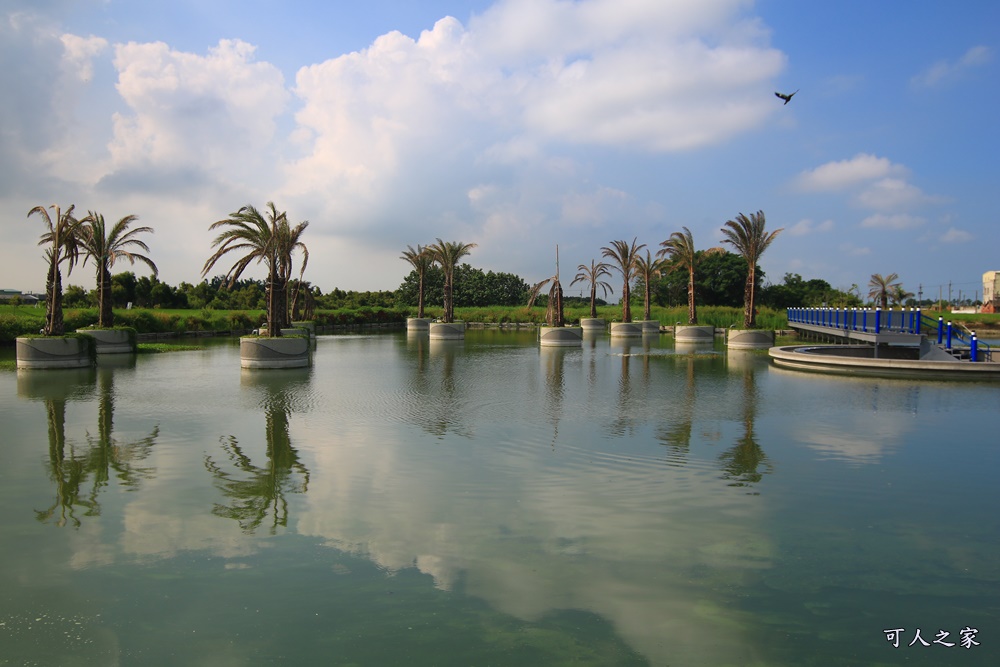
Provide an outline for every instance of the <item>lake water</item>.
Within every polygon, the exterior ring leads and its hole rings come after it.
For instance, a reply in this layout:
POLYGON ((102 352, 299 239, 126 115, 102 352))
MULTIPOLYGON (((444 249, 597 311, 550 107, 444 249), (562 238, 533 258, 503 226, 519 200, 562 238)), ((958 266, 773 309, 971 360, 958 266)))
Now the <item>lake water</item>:
POLYGON ((534 332, 470 331, 465 342, 434 341, 406 332, 321 337, 308 370, 241 371, 237 340, 207 340, 202 350, 145 355, 83 371, 0 371, 0 665, 944 665, 996 665, 1000 660, 999 385, 823 376, 774 369, 765 353, 675 349, 669 336, 621 343, 600 335, 576 350, 538 348, 534 332))

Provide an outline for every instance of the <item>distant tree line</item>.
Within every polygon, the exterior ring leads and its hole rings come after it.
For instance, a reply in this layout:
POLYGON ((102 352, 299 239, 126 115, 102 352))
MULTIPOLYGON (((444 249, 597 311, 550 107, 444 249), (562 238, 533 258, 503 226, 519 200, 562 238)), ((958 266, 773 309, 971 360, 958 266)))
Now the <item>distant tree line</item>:
MULTIPOLYGON (((216 276, 196 284, 185 282, 172 286, 153 277, 141 276, 128 271, 111 276, 111 295, 114 308, 124 308, 130 303, 139 308, 234 310, 263 310, 266 306, 266 284, 264 280, 240 279, 227 289, 224 276, 216 276)), ((464 263, 455 268, 455 304, 461 307, 515 306, 527 304, 530 287, 521 277, 511 273, 488 271, 464 263)), ((864 304, 856 285, 845 291, 834 288, 824 279, 804 279, 800 274, 786 273, 781 283, 765 283, 763 270, 757 267, 760 305, 778 309, 795 306, 860 306, 864 304)), ((695 275, 697 305, 741 307, 748 265, 735 253, 698 251, 695 275)), ((350 291, 336 288, 326 293, 304 280, 298 288, 311 295, 315 308, 326 309, 373 307, 416 307, 418 282, 416 271, 411 271, 395 291, 350 291)), ((687 274, 682 271, 665 271, 651 280, 651 298, 655 305, 667 307, 681 306, 687 303, 687 274)), ((66 307, 96 307, 97 290, 87 290, 77 285, 69 285, 63 294, 66 307)), ((443 273, 439 267, 431 267, 425 277, 425 298, 428 304, 440 304, 443 298, 443 273)), ((575 295, 570 288, 565 297, 566 305, 589 305, 588 295, 575 295)), ((636 301, 642 298, 645 283, 640 276, 631 297, 636 301)), ((547 298, 542 294, 535 303, 545 307, 547 298)))

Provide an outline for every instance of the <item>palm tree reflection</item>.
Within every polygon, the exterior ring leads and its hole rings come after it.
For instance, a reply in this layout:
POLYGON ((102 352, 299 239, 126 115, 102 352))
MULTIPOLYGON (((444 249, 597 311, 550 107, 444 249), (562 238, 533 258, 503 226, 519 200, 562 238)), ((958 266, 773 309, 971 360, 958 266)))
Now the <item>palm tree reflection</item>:
POLYGON ((279 526, 286 527, 289 515, 286 494, 307 492, 310 472, 299 459, 297 451, 292 447, 289 429, 289 419, 297 400, 309 384, 310 369, 281 370, 279 375, 255 372, 243 372, 241 383, 262 389, 259 405, 264 411, 267 465, 256 466, 233 435, 225 436, 220 441, 231 469, 208 454, 205 458, 205 467, 215 478, 217 488, 230 499, 228 504, 216 503, 212 512, 217 516, 236 520, 245 533, 254 533, 270 515, 270 533, 275 534, 279 526))
POLYGON ((753 352, 730 350, 727 357, 730 370, 742 371, 742 419, 744 427, 744 433, 734 446, 719 456, 722 466, 723 478, 730 481, 730 486, 749 487, 761 481, 765 473, 771 472, 772 467, 757 440, 754 430, 754 422, 758 398, 754 373, 755 357, 753 352))
POLYGON ((691 439, 693 428, 696 391, 695 384, 695 356, 688 355, 682 361, 686 363, 685 376, 685 389, 680 401, 680 417, 676 420, 662 428, 658 436, 660 440, 673 450, 673 454, 679 458, 685 458, 690 449, 691 439))
POLYGON ((564 360, 567 348, 557 347, 540 347, 540 354, 545 364, 547 394, 546 413, 552 424, 553 429, 552 446, 554 447, 558 437, 559 423, 561 418, 562 408, 565 393, 564 370, 564 360))
POLYGON ((90 368, 82 372, 47 371, 45 379, 32 376, 19 377, 19 394, 43 398, 47 413, 49 450, 47 469, 56 490, 54 502, 48 508, 36 511, 36 518, 42 522, 54 521, 57 526, 72 525, 77 528, 82 524, 78 510, 82 510, 82 516, 100 516, 99 494, 109 485, 113 472, 120 485, 128 489, 136 489, 141 480, 151 478, 155 472, 152 467, 140 465, 150 454, 159 432, 158 425, 146 436, 135 441, 120 440, 113 437, 115 367, 103 361, 96 371, 90 368), (98 384, 98 425, 96 437, 87 432, 86 447, 79 447, 66 439, 65 430, 67 400, 78 396, 93 384, 95 371, 98 384))

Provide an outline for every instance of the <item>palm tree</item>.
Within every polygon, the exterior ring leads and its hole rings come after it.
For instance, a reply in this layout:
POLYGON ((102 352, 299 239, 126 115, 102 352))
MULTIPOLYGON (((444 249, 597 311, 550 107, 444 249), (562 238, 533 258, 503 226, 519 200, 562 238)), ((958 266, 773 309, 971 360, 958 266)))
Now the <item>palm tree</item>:
POLYGON ((278 228, 276 255, 278 259, 278 283, 275 287, 274 292, 278 300, 277 309, 281 316, 281 326, 289 326, 291 322, 291 311, 288 304, 288 288, 292 281, 293 261, 293 255, 297 249, 302 255, 302 262, 297 283, 301 284, 308 263, 309 255, 308 249, 301 240, 304 231, 308 226, 308 221, 303 221, 292 227, 288 221, 286 216, 283 212, 278 228))
POLYGON ((45 335, 56 336, 64 334, 64 324, 62 306, 62 291, 60 265, 65 261, 68 266, 67 274, 71 273, 72 269, 79 257, 80 247, 80 222, 73 216, 74 204, 64 211, 57 205, 50 206, 55 212, 55 221, 51 218, 45 206, 40 205, 33 208, 28 212, 28 218, 35 213, 42 217, 46 225, 47 231, 41 235, 38 245, 49 245, 44 254, 49 264, 46 286, 46 319, 44 329, 45 335))
POLYGON ((602 277, 611 275, 609 265, 605 263, 597 263, 593 258, 590 266, 583 264, 578 265, 578 273, 571 282, 571 286, 578 282, 585 282, 590 284, 590 318, 597 318, 596 307, 596 295, 598 286, 602 289, 605 296, 607 296, 609 292, 613 293, 611 286, 605 281, 601 280, 602 277))
POLYGON ((610 258, 613 262, 613 267, 623 276, 622 306, 623 322, 632 322, 630 302, 631 295, 630 284, 635 274, 636 262, 639 250, 645 248, 646 244, 636 245, 637 238, 634 238, 630 246, 625 240, 616 240, 611 242, 610 247, 602 247, 602 256, 610 258))
POLYGON ((99 313, 97 326, 105 328, 113 326, 111 267, 120 259, 125 259, 134 265, 137 260, 147 265, 152 271, 154 278, 158 273, 158 268, 148 256, 132 251, 138 249, 149 253, 149 247, 145 242, 137 238, 138 234, 155 232, 152 228, 147 226, 137 227, 130 230, 129 226, 139 218, 133 214, 122 218, 108 230, 103 215, 89 210, 87 216, 80 221, 84 224, 81 236, 81 249, 87 253, 84 263, 92 256, 96 267, 96 281, 99 313))
POLYGON ((877 273, 871 275, 869 283, 869 291, 868 298, 874 301, 878 301, 883 310, 888 307, 888 301, 897 288, 902 289, 901 283, 897 282, 899 277, 897 273, 891 273, 886 276, 877 273))
POLYGON ((906 301, 914 296, 914 294, 904 289, 902 284, 898 284, 893 287, 890 297, 893 303, 902 307, 906 301))
POLYGON ((644 311, 643 320, 651 320, 650 301, 653 279, 659 276, 666 267, 667 263, 664 259, 653 259, 648 249, 645 258, 640 255, 636 257, 635 263, 636 275, 642 279, 644 284, 644 311))
POLYGON ((551 283, 548 298, 546 314, 546 324, 551 327, 564 327, 563 292, 559 276, 558 244, 556 250, 556 272, 554 276, 543 280, 533 286, 529 293, 528 309, 532 307, 541 289, 546 285, 551 283))
POLYGON ((446 242, 438 238, 434 244, 429 245, 426 249, 431 255, 433 261, 440 265, 444 274, 444 313, 441 321, 451 324, 454 320, 453 286, 454 272, 460 259, 470 254, 471 249, 477 247, 476 243, 446 242))
POLYGON ((235 262, 226 275, 228 285, 232 286, 250 264, 264 262, 268 269, 268 291, 267 314, 268 335, 281 336, 281 329, 287 325, 286 286, 292 272, 292 255, 296 249, 301 250, 304 256, 302 272, 308 260, 308 251, 300 239, 309 222, 301 222, 293 228, 289 225, 286 213, 277 211, 272 201, 267 203, 267 218, 251 205, 244 206, 227 218, 213 223, 208 229, 226 228, 211 243, 218 250, 206 261, 201 276, 206 276, 218 260, 233 251, 246 253, 235 262))
POLYGON ((418 244, 415 250, 410 246, 403 252, 400 258, 409 262, 417 274, 418 280, 418 318, 424 318, 424 304, 425 278, 428 271, 435 261, 429 249, 418 244))
POLYGON ((765 213, 761 210, 748 216, 740 212, 735 220, 729 220, 721 230, 725 237, 722 242, 732 245, 747 262, 748 270, 744 294, 744 329, 753 329, 756 324, 756 315, 755 300, 757 288, 756 283, 756 265, 763 253, 784 228, 780 228, 770 233, 765 233, 765 213))
MULTIPOLYGON (((688 274, 688 325, 697 325, 697 317, 695 297, 695 271, 698 257, 691 232, 687 227, 682 227, 683 232, 675 232, 665 241, 660 244, 662 249, 658 251, 657 256, 663 257, 669 261, 671 270, 686 270, 688 274)), ((722 248, 712 248, 706 253, 713 253, 724 252, 722 248)))

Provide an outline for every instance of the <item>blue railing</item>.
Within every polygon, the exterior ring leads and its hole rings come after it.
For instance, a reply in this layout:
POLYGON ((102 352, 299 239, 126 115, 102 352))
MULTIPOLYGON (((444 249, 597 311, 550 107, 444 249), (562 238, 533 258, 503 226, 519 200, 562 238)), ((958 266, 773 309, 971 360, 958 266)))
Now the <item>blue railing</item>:
POLYGON ((989 345, 978 340, 975 334, 965 332, 940 318, 936 321, 922 314, 919 308, 893 310, 876 308, 787 308, 788 324, 800 324, 846 331, 873 333, 898 333, 933 336, 937 336, 937 344, 951 350, 959 343, 968 348, 971 361, 987 361, 992 359, 992 352, 989 345))

